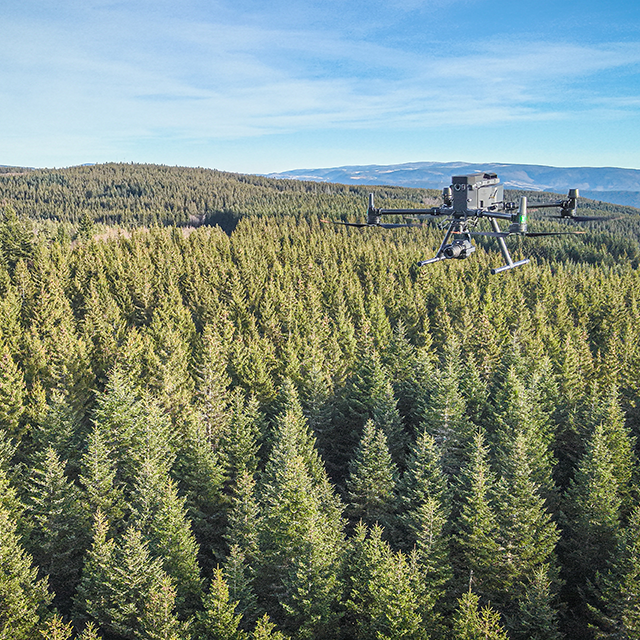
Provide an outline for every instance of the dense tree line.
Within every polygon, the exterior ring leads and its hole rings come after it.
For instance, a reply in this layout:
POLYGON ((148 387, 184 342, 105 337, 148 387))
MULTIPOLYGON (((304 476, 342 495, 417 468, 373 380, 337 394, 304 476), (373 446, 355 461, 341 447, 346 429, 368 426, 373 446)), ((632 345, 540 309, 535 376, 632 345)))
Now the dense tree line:
POLYGON ((640 430, 640 281, 634 232, 615 237, 602 230, 579 237, 519 241, 512 250, 533 256, 532 264, 501 277, 488 274, 502 259, 491 244, 468 260, 440 263, 419 271, 412 265, 435 250, 441 234, 430 227, 393 232, 326 227, 306 216, 267 215, 242 217, 231 236, 214 227, 103 230, 85 223, 35 223, 6 207, 0 225, 0 638, 94 639, 405 638, 635 638, 640 627, 638 586, 640 522, 637 440, 640 430))
MULTIPOLYGON (((55 169, 23 169, 12 167, 0 167, 0 205, 11 205, 18 215, 40 220, 53 220, 78 224, 82 221, 130 226, 218 224, 230 232, 240 218, 248 216, 311 218, 334 216, 346 219, 365 212, 368 192, 374 192, 378 205, 392 207, 441 204, 441 196, 437 190, 376 186, 360 186, 271 179, 260 176, 237 174, 208 169, 151 165, 110 163, 55 169)), ((625 219, 638 214, 635 208, 582 199, 581 204, 587 214, 621 216, 625 219)), ((532 203, 549 197, 539 192, 506 191, 506 197, 517 200, 519 195, 527 195, 532 203)), ((636 226, 622 223, 622 229, 615 229, 618 236, 627 232, 635 235, 636 226)))
MULTIPOLYGON (((11 171, 7 176, 0 173, 0 203, 10 204, 20 216, 78 223, 84 218, 100 223, 133 226, 166 224, 180 225, 217 224, 231 231, 239 219, 246 216, 282 216, 309 217, 326 216, 327 211, 344 216, 350 215, 366 206, 368 187, 270 179, 258 176, 237 174, 208 169, 115 163, 50 170, 11 171)), ((378 197, 405 205, 409 202, 434 202, 438 191, 385 187, 373 187, 378 197)))

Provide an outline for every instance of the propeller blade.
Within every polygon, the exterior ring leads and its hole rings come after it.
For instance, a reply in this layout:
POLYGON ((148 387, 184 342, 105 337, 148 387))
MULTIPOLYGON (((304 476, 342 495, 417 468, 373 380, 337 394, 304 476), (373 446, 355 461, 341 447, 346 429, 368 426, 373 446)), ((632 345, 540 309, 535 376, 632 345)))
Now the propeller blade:
POLYGON ((609 217, 595 216, 550 216, 550 217, 559 219, 568 220, 576 222, 604 221, 619 220, 624 216, 609 217))
POLYGON ((382 223, 377 226, 387 229, 395 228, 412 227, 416 228, 425 226, 421 224, 401 223, 382 223))
POLYGON ((322 223, 335 224, 346 226, 357 227, 361 227, 376 226, 374 225, 370 225, 367 223, 352 223, 341 221, 334 221, 322 219, 320 219, 321 224, 322 223))
POLYGON ((352 223, 341 221, 335 221, 320 219, 320 222, 324 223, 355 227, 379 227, 387 229, 395 228, 410 227, 422 227, 425 226, 421 224, 401 223, 383 223, 374 225, 363 222, 361 223, 352 223))
POLYGON ((567 235, 580 235, 588 233, 584 231, 576 231, 572 232, 529 232, 522 234, 517 234, 532 237, 550 236, 567 235))
POLYGON ((482 236, 489 237, 504 238, 510 236, 511 234, 507 232, 470 232, 470 235, 475 236, 482 236))
POLYGON ((480 236, 500 238, 505 238, 513 235, 518 236, 538 237, 545 236, 568 235, 578 235, 585 234, 585 231, 574 231, 572 232, 535 232, 517 233, 499 232, 501 233, 493 232, 471 232, 471 236, 480 236))

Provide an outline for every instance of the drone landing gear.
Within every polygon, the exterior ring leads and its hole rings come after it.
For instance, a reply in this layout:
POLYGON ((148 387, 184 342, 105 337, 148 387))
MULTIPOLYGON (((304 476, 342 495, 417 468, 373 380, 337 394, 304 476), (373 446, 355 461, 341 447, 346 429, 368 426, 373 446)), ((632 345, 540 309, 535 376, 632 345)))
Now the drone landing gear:
POLYGON ((417 263, 419 267, 434 263, 443 260, 448 259, 447 255, 445 255, 444 250, 448 243, 450 237, 451 237, 456 222, 455 220, 450 223, 440 247, 435 257, 424 261, 421 261, 417 263))
POLYGON ((475 251, 475 247, 471 242, 471 235, 484 235, 496 238, 506 265, 490 270, 493 275, 529 263, 529 259, 513 262, 504 239, 511 232, 502 232, 496 219, 490 218, 493 231, 488 233, 470 233, 465 223, 455 220, 451 221, 441 245, 435 257, 416 264, 420 267, 447 259, 460 259, 465 258, 475 251), (453 234, 459 235, 453 241, 449 242, 453 234))
MULTIPOLYGON (((492 275, 529 263, 529 259, 513 262, 505 242, 504 237, 498 235, 497 240, 502 254, 507 264, 503 266, 491 270, 492 275)), ((497 221, 495 218, 491 218, 491 223, 495 233, 500 234, 501 232, 497 221)))

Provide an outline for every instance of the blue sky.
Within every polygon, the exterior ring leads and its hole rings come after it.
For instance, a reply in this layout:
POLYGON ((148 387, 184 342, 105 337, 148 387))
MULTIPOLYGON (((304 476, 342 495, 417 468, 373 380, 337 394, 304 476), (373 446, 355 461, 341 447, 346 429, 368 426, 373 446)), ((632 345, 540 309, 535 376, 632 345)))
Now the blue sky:
POLYGON ((459 0, 269 0, 130 0, 113 2, 92 0, 21 0, 0 6, 0 164, 58 167, 91 162, 123 161, 199 166, 251 173, 358 164, 389 164, 414 161, 446 161, 530 163, 563 166, 611 166, 640 168, 640 3, 635 1, 459 0))

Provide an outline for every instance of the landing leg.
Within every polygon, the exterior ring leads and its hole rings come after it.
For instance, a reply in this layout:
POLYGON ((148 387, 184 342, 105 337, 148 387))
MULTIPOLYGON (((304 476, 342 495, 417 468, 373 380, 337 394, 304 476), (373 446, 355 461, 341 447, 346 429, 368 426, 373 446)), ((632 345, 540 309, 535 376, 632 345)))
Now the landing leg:
MULTIPOLYGON (((492 274, 494 274, 520 266, 529 263, 529 259, 522 260, 517 262, 513 262, 503 237, 498 236, 497 239, 501 252, 507 264, 504 266, 490 270, 492 274)), ((495 218, 491 218, 491 222, 494 232, 498 234, 501 233, 497 220, 495 218)))

